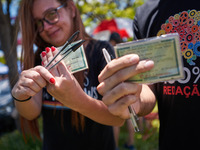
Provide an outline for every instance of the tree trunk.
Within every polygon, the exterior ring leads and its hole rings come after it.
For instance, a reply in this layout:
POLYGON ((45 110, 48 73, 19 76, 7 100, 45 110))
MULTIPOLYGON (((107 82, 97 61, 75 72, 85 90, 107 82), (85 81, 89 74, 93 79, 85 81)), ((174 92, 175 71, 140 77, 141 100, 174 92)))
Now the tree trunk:
MULTIPOLYGON (((6 61, 6 63, 9 69, 9 73, 8 73, 10 85, 11 88, 11 90, 17 81, 19 76, 18 74, 17 59, 16 45, 17 40, 17 36, 15 36, 16 30, 16 24, 12 25, 11 25, 9 12, 6 16, 3 12, 2 8, 2 4, 0 0, 0 41, 1 49, 2 49, 4 53, 4 57, 6 61)), ((12 114, 15 120, 16 127, 20 132, 19 118, 18 111, 17 113, 16 108, 14 108, 13 114, 12 114)), ((7 5, 8 9, 8 13, 9 11, 9 4, 7 5)))
POLYGON ((0 1, 0 35, 0 39, 1 47, 4 53, 4 57, 6 61, 6 63, 9 68, 9 79, 11 88, 13 88, 14 85, 18 79, 17 59, 16 45, 16 41, 18 41, 14 39, 16 38, 14 31, 11 29, 13 28, 8 20, 6 14, 5 16, 2 10, 2 4, 0 1))

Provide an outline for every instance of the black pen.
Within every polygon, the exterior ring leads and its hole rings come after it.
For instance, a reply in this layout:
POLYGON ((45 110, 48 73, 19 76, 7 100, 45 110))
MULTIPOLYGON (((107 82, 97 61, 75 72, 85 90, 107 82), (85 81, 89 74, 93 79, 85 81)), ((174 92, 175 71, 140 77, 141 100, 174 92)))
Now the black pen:
MULTIPOLYGON (((130 113, 130 117, 133 127, 135 131, 135 132, 139 132, 139 130, 136 120, 138 120, 138 118, 134 110, 131 106, 128 106, 129 111, 130 113)), ((111 58, 109 54, 105 48, 102 49, 103 53, 103 54, 107 63, 109 63, 111 60, 111 58)))

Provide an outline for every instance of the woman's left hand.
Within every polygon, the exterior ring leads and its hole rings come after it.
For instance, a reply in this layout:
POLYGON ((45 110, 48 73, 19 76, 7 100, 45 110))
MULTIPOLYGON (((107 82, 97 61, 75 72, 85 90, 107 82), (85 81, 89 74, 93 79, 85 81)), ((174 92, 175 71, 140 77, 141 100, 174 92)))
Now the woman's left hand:
MULTIPOLYGON (((51 69, 50 71, 55 78, 55 84, 47 84, 47 89, 48 93, 54 97, 57 100, 63 104, 63 105, 68 107, 75 111, 76 111, 89 118, 99 123, 107 125, 112 125, 116 126, 121 125, 124 123, 124 119, 120 118, 121 117, 114 116, 109 112, 106 105, 101 101, 97 100, 86 94, 79 84, 75 77, 73 76, 67 68, 65 64, 61 61, 58 65, 51 69)), ((42 58, 42 64, 45 66, 53 57, 58 52, 55 48, 51 48, 46 54, 46 56, 42 58)), ((54 63, 57 61, 56 59, 54 63)))
MULTIPOLYGON (((53 67, 50 71, 55 78, 55 80, 56 80, 54 85, 50 84, 47 85, 47 89, 48 93, 54 97, 55 99, 59 101, 66 106, 76 110, 77 104, 79 104, 79 102, 76 102, 76 100, 80 100, 80 96, 82 96, 84 92, 75 78, 68 69, 64 63, 64 61, 61 61, 60 63, 53 67)), ((52 48, 46 48, 46 54, 43 58, 42 56, 42 65, 45 66, 58 52, 58 50, 54 47, 50 47, 52 48)), ((58 61, 61 57, 59 55, 52 64, 52 65, 58 61)))

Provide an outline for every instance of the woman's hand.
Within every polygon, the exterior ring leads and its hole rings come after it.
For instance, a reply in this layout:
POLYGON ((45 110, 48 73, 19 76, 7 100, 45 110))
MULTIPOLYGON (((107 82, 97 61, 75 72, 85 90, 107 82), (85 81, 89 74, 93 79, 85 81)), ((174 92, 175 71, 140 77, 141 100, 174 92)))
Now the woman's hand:
POLYGON ((124 119, 131 118, 127 109, 129 105, 134 104, 133 106, 136 112, 136 113, 140 111, 140 106, 141 102, 140 100, 141 92, 143 88, 144 85, 139 84, 130 82, 126 82, 127 79, 140 73, 148 71, 153 68, 154 64, 152 60, 147 60, 139 61, 139 59, 138 55, 130 54, 132 55, 127 55, 117 59, 112 60, 103 70, 99 76, 99 81, 100 83, 97 88, 98 92, 102 95, 103 95, 103 102, 107 105, 109 110, 112 114, 120 117, 124 119))
POLYGON ((55 80, 53 76, 48 70, 41 66, 36 66, 36 67, 26 70, 22 71, 22 73, 21 73, 18 81, 15 85, 12 90, 12 94, 15 98, 19 100, 20 101, 15 101, 15 105, 19 113, 25 118, 29 120, 32 120, 36 118, 40 115, 41 111, 42 103, 42 88, 46 86, 48 83, 53 84, 55 83, 55 80), (31 96, 33 97, 29 100, 25 102, 18 102, 25 100, 30 97, 31 96))
POLYGON ((41 66, 37 66, 33 68, 30 68, 32 69, 22 71, 19 78, 18 82, 17 82, 12 90, 12 94, 16 99, 23 100, 28 98, 31 96, 35 96, 42 88, 46 86, 48 82, 52 84, 53 84, 55 80, 53 76, 48 70, 41 66))
MULTIPOLYGON (((76 111, 89 118, 99 123, 107 125, 112 125, 116 126, 117 125, 121 125, 124 123, 124 119, 115 116, 109 112, 106 105, 101 101, 95 99, 86 94, 81 87, 75 78, 69 71, 65 65, 63 61, 62 60, 59 64, 50 70, 53 76, 54 75, 56 80, 54 85, 50 84, 47 84, 47 89, 48 93, 52 95, 55 99, 62 103, 63 105, 68 107, 75 111, 76 111)), ((42 58, 43 64, 44 65, 45 65, 57 54, 58 50, 53 47, 52 48, 48 48, 46 56, 42 58)), ((57 63, 55 62, 59 60, 57 59, 52 63, 57 63)))
MULTIPOLYGON (((75 78, 74 77, 70 72, 64 63, 64 61, 61 61, 60 63, 55 66, 50 70, 51 74, 55 77, 55 81, 56 80, 54 85, 50 84, 47 85, 47 89, 48 93, 52 95, 55 99, 59 101, 66 106, 76 110, 77 104, 81 104, 81 102, 77 102, 76 100, 81 101, 81 96, 86 95, 75 78)), ((54 47, 50 47, 52 48, 46 48, 46 54, 43 58, 42 56, 42 63, 45 67, 47 65, 58 52, 58 50, 54 47)), ((49 67, 56 63, 61 57, 62 56, 58 56, 55 60, 49 67)))

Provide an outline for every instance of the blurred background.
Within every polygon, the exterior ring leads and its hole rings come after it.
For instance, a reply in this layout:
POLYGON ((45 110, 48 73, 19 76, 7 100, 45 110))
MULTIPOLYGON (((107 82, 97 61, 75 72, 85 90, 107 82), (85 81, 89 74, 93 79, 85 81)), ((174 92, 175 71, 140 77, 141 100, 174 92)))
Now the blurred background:
MULTIPOLYGON (((21 0, 0 0, 0 150, 40 150, 41 145, 41 141, 27 141, 27 143, 24 142, 20 129, 18 114, 15 109, 13 101, 10 92, 15 83, 18 79, 20 71, 21 71, 20 67, 21 45, 21 36, 20 32, 16 30, 18 9, 19 4, 21 0)), ((142 5, 146 0, 74 0, 79 10, 87 32, 94 38, 109 41, 111 33, 116 32, 119 34, 123 42, 129 41, 133 40, 132 25, 132 21, 135 15, 135 12, 138 6, 142 5)), ((158 149, 158 134, 159 124, 157 112, 157 108, 156 106, 152 113, 147 116, 140 118, 139 123, 140 132, 134 134, 134 144, 137 150, 154 150, 158 149)), ((128 136, 128 132, 125 126, 123 126, 120 133, 119 140, 119 150, 125 150, 123 146, 128 136)), ((40 123, 41 126, 41 120, 40 123)))

